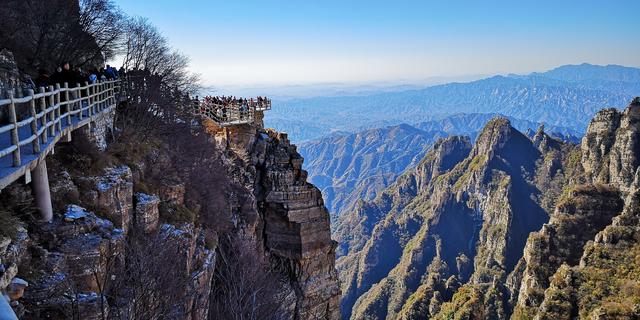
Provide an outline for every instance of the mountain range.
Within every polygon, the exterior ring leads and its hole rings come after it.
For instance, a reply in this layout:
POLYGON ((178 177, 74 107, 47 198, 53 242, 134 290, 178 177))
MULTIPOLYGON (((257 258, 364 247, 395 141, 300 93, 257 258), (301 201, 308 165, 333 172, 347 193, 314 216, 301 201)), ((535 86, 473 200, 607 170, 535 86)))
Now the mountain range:
MULTIPOLYGON (((323 138, 298 144, 300 154, 306 159, 305 168, 309 173, 309 181, 321 189, 326 205, 332 214, 337 216, 344 210, 351 210, 359 200, 371 200, 382 190, 396 179, 405 169, 415 166, 437 139, 453 135, 466 135, 474 139, 485 124, 499 114, 456 114, 443 119, 421 122, 414 126, 403 124, 366 130, 354 133, 342 132, 332 134, 323 138)), ((554 136, 565 140, 578 141, 579 133, 572 129, 547 125, 546 130, 554 136)), ((524 132, 533 132, 542 124, 506 116, 514 127, 524 132)))
POLYGON ((290 134, 295 143, 319 138, 336 131, 354 132, 403 123, 414 124, 430 120, 438 120, 457 113, 496 113, 524 120, 567 128, 583 133, 591 117, 599 110, 604 107, 625 105, 640 89, 640 69, 615 65, 600 66, 587 64, 562 66, 546 72, 518 75, 496 76, 464 83, 453 83, 431 86, 423 89, 371 94, 274 100, 273 104, 279 106, 266 114, 265 124, 290 134))
POLYGON ((508 119, 498 116, 485 124, 474 144, 469 137, 454 136, 438 140, 417 165, 408 169, 371 201, 360 201, 355 209, 343 212, 334 230, 343 295, 341 305, 344 319, 632 319, 640 316, 640 262, 637 258, 640 251, 640 168, 640 99, 635 99, 625 110, 603 109, 593 117, 580 144, 554 139, 541 128, 530 137, 516 130, 508 119))

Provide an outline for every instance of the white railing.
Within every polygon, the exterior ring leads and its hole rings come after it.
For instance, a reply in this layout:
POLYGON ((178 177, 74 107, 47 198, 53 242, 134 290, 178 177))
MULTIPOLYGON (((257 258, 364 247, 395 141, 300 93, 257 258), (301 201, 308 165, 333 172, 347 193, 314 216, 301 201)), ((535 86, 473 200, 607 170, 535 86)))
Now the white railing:
POLYGON ((5 98, 0 98, 0 110, 6 113, 0 128, 0 189, 7 185, 5 180, 12 172, 11 167, 18 168, 27 164, 42 153, 47 153, 63 134, 68 134, 72 131, 85 125, 104 112, 112 109, 117 103, 116 97, 119 93, 120 85, 118 80, 110 80, 82 86, 78 84, 71 89, 67 84, 39 88, 37 93, 30 89, 26 91, 26 95, 22 95, 20 91, 8 90, 5 98), (11 154, 11 161, 5 159, 11 154))
POLYGON ((221 126, 227 126, 253 123, 255 119, 255 111, 261 112, 271 110, 271 100, 266 100, 259 102, 252 100, 248 100, 247 103, 231 102, 226 104, 218 103, 206 103, 203 101, 196 99, 194 102, 195 113, 208 118, 212 120, 221 126))

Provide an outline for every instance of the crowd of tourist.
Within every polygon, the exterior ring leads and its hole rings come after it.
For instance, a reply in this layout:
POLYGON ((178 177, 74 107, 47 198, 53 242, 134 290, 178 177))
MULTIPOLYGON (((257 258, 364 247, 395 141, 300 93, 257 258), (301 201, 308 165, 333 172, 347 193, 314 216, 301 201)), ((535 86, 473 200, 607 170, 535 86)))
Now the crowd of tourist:
POLYGON ((232 108, 238 110, 240 119, 244 119, 249 117, 250 108, 261 107, 270 102, 268 99, 260 96, 248 99, 244 98, 237 98, 234 96, 205 96, 203 100, 198 102, 208 109, 213 112, 213 115, 221 120, 228 120, 225 118, 229 117, 228 109, 232 108))
POLYGON ((263 97, 259 96, 255 99, 237 98, 234 96, 205 96, 203 102, 207 105, 217 105, 226 107, 231 105, 244 106, 259 106, 264 104, 268 102, 268 99, 263 97))
POLYGON ((62 87, 64 83, 67 83, 69 87, 74 87, 78 84, 84 85, 85 82, 94 83, 104 80, 111 80, 118 79, 120 74, 121 74, 125 71, 121 68, 120 72, 110 65, 106 65, 106 67, 94 68, 87 70, 85 70, 79 67, 75 69, 71 67, 70 63, 64 63, 56 69, 54 73, 50 74, 47 70, 41 69, 37 72, 39 73, 37 78, 33 79, 31 84, 34 88, 45 87, 52 85, 58 84, 62 87))

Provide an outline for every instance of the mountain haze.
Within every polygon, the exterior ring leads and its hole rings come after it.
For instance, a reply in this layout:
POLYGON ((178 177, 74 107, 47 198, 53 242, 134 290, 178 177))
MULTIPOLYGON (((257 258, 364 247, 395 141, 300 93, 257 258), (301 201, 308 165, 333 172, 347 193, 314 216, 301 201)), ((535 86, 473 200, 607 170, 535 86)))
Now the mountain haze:
POLYGON ((624 105, 634 97, 640 89, 640 69, 613 65, 602 66, 583 64, 582 65, 564 66, 545 72, 526 75, 497 76, 470 82, 438 85, 419 90, 412 90, 365 95, 321 97, 276 101, 278 108, 267 114, 265 121, 267 125, 290 133, 297 142, 318 138, 336 130, 354 132, 367 128, 388 126, 403 123, 413 124, 429 120, 434 120, 458 113, 496 113, 524 120, 569 128, 578 132, 583 132, 592 116, 603 107, 624 105))

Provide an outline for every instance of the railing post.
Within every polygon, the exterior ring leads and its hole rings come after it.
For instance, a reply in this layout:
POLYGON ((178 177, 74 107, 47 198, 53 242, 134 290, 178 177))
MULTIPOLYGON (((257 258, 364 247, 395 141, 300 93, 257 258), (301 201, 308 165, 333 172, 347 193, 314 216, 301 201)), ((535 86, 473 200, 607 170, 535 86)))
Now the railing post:
POLYGON ((56 84, 55 89, 53 86, 49 86, 49 90, 53 93, 49 96, 49 100, 51 111, 45 112, 45 117, 47 120, 47 125, 49 132, 49 136, 54 137, 55 137, 55 123, 56 95, 57 95, 54 90, 59 90, 60 87, 59 84, 56 84), (51 122, 50 126, 49 122, 51 122))
POLYGON ((72 106, 70 102, 70 97, 68 83, 65 82, 64 84, 65 94, 65 98, 67 118, 67 125, 71 125, 71 114, 72 106))
POLYGON ((102 99, 101 107, 101 111, 105 109, 106 109, 107 105, 106 97, 107 97, 106 91, 107 85, 106 81, 102 83, 101 90, 101 101, 102 99))
POLYGON ((82 101, 82 91, 79 83, 77 83, 74 92, 74 100, 79 100, 77 101, 78 107, 78 120, 82 120, 83 118, 83 113, 82 108, 83 110, 82 101))
MULTIPOLYGON (((46 99, 48 98, 43 95, 40 100, 40 111, 42 112, 41 123, 41 128, 43 128, 43 131, 41 137, 41 143, 46 145, 47 141, 47 120, 46 103, 46 99)), ((40 86, 39 91, 42 94, 46 93, 45 92, 45 88, 40 86)))
POLYGON ((94 105, 95 97, 93 96, 95 92, 95 85, 91 83, 90 82, 88 89, 89 101, 88 99, 89 105, 89 112, 92 116, 95 115, 96 111, 95 113, 94 105))
MULTIPOLYGON (((56 106, 53 111, 54 122, 54 126, 53 130, 54 134, 52 136, 56 135, 55 134, 55 127, 57 126, 58 131, 61 132, 62 130, 61 108, 60 86, 57 83, 55 88, 56 90, 55 98, 56 106)), ((67 99, 68 97, 68 92, 67 94, 67 99)), ((65 82, 65 86, 67 85, 65 82)))
POLYGON ((100 81, 97 86, 97 101, 96 105, 97 113, 101 112, 102 106, 102 89, 103 83, 100 81))
MULTIPOLYGON (((89 82, 85 81, 84 84, 85 89, 84 93, 85 92, 87 96, 86 102, 87 100, 87 117, 91 118, 91 92, 89 92, 89 82)), ((83 108, 84 110, 84 107, 83 108)))
POLYGON ((109 91, 110 85, 110 81, 108 81, 105 83, 104 92, 104 97, 105 101, 104 108, 105 109, 109 108, 110 104, 110 100, 109 97, 110 93, 109 91))
POLYGON ((35 107, 35 100, 34 91, 31 89, 28 90, 30 97, 31 95, 30 108, 30 112, 33 119, 30 124, 31 124, 31 130, 33 135, 35 135, 35 138, 32 143, 34 153, 39 153, 40 151, 40 146, 38 133, 37 122, 37 115, 35 107))
POLYGON ((53 216, 53 212, 50 193, 49 185, 46 162, 46 158, 42 158, 32 172, 32 178, 33 188, 35 195, 36 204, 40 210, 42 220, 48 222, 52 220, 53 216))
POLYGON ((113 81, 111 81, 108 86, 108 103, 107 107, 109 108, 112 106, 113 102, 113 81))
POLYGON ((19 141, 19 129, 17 125, 17 120, 15 108, 14 97, 14 93, 12 89, 8 94, 11 101, 9 107, 9 113, 10 121, 13 125, 11 132, 11 139, 12 145, 16 146, 16 150, 13 151, 13 166, 18 168, 21 164, 20 150, 19 141))

